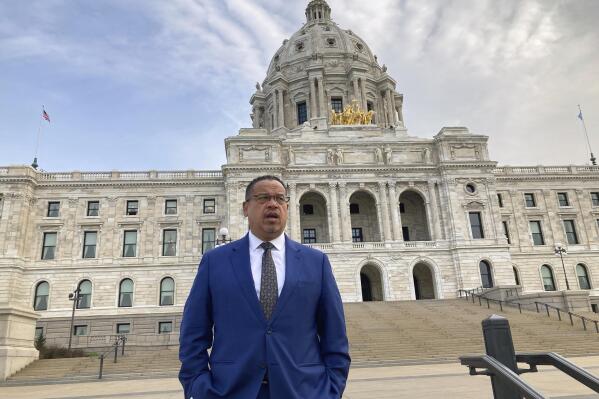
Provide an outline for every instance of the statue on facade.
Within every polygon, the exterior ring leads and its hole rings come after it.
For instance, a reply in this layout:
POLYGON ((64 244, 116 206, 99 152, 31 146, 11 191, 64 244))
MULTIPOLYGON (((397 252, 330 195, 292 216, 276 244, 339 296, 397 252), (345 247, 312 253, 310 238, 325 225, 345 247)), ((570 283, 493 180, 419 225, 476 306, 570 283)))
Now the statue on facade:
POLYGON ((256 82, 256 86, 255 86, 257 91, 260 92, 262 90, 261 87, 260 83, 258 82, 256 82))
POLYGON ((377 147, 375 150, 375 161, 378 165, 379 164, 383 163, 383 154, 381 149, 377 147))
POLYGON ((384 152, 385 158, 385 164, 391 164, 392 162, 392 151, 390 147, 386 147, 384 152))
POLYGON ((337 148, 335 155, 335 160, 337 165, 339 165, 343 164, 344 158, 343 150, 341 148, 337 148))
POLYGON ((294 150, 290 147, 288 149, 287 157, 287 161, 288 165, 292 165, 295 164, 295 154, 294 150))
POLYGON ((431 163, 431 152, 429 148, 425 148, 423 151, 423 161, 426 165, 427 164, 431 163))
POLYGON ((334 151, 332 149, 328 149, 327 152, 327 164, 332 165, 334 164, 334 151))

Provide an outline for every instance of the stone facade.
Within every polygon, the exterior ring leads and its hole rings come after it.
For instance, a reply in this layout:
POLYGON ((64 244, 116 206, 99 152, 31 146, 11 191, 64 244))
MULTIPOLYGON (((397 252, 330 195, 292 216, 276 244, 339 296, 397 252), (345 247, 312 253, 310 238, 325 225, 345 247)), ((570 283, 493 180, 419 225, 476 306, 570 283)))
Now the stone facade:
POLYGON ((587 166, 498 167, 488 156, 486 136, 471 133, 464 127, 445 127, 430 140, 408 135, 401 111, 404 97, 396 92, 396 84, 363 41, 352 32, 341 29, 329 19, 331 11, 324 0, 313 0, 307 7, 308 22, 276 52, 266 78, 251 98, 253 126, 225 140, 227 163, 220 171, 83 172, 47 173, 24 166, 0 167, 0 300, 0 306, 30 309, 37 303, 39 333, 44 333, 50 342, 61 343, 68 337, 72 303, 68 296, 85 280, 92 282, 88 308, 76 310, 75 326, 87 326, 74 341, 75 346, 99 346, 123 324, 128 324, 132 344, 175 343, 181 313, 204 249, 210 248, 219 229, 227 226, 232 239, 243 237, 248 227, 242 212, 245 187, 252 178, 264 174, 280 175, 287 184, 290 198, 287 234, 328 253, 344 301, 455 298, 459 290, 485 286, 513 286, 519 283, 524 293, 542 292, 551 287, 541 265, 549 265, 555 290, 564 290, 566 275, 573 290, 583 290, 588 297, 599 284, 599 193, 599 167, 587 166), (372 108, 376 113, 371 125, 332 125, 330 112, 336 100, 346 105, 354 99, 363 110, 372 108), (173 301, 161 305, 164 278, 174 279, 173 301), (54 259, 43 259, 45 232, 55 238, 54 259), (132 280, 131 306, 119 306, 123 294, 122 279, 132 280), (568 243, 564 269, 553 251, 555 242, 568 243), (85 258, 85 232, 94 232, 94 257, 85 258), (132 257, 125 257, 126 232, 136 231, 132 257), (172 334, 158 334, 162 323, 171 322, 172 334), (128 216, 128 201, 137 201, 137 214, 128 216), (577 265, 584 265, 589 285, 577 273, 577 265), (176 231, 175 243, 165 243, 166 232, 176 231), (541 227, 543 241, 533 234, 534 224, 541 227), (481 273, 481 260, 487 263, 490 278, 481 273), (527 206, 525 195, 534 194, 535 206, 527 206), (575 237, 565 231, 566 223, 576 229, 575 237), (176 212, 167 211, 167 203, 176 205, 176 212), (307 115, 305 123, 299 118, 305 107, 307 115), (47 295, 40 285, 47 282, 47 295))

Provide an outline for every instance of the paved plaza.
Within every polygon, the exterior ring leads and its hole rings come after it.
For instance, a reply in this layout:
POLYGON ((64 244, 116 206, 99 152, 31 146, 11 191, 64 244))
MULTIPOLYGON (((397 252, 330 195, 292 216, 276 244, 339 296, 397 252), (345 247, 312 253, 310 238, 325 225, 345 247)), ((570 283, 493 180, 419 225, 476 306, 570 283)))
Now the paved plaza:
MULTIPOLYGON (((344 399, 369 399, 414 398, 429 399, 438 398, 483 399, 492 398, 489 378, 481 376, 469 376, 467 368, 455 363, 439 364, 384 367, 354 368, 350 371, 350 378, 344 399)), ((134 399, 183 399, 182 391, 177 378, 156 378, 125 381, 109 381, 63 384, 5 387, 0 387, 0 399, 115 399, 119 398, 134 399)), ((576 399, 599 398, 598 395, 557 370, 546 367, 540 367, 540 373, 523 375, 525 379, 548 398, 576 399)), ((569 359, 594 374, 599 374, 599 356, 569 359)))

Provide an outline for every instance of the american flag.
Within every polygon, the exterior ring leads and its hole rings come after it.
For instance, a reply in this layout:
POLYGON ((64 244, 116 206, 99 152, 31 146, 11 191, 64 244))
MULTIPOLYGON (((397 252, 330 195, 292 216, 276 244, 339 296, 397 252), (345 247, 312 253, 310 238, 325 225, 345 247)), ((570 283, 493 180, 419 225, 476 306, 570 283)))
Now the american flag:
POLYGON ((43 119, 44 119, 50 123, 50 119, 49 116, 45 110, 44 108, 43 111, 42 115, 43 119))

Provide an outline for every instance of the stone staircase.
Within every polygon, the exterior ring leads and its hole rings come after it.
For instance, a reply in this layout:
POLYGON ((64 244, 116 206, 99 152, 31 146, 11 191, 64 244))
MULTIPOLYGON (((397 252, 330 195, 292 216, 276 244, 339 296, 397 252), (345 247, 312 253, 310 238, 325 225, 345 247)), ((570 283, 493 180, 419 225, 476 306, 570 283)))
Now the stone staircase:
MULTIPOLYGON (((566 357, 599 354, 599 334, 595 333, 594 326, 585 332, 580 326, 571 327, 568 321, 560 322, 554 317, 550 319, 542 313, 525 312, 521 315, 515 308, 508 308, 502 313, 496 305, 491 305, 491 309, 470 303, 463 299, 445 300, 355 303, 345 304, 345 308, 352 361, 352 367, 433 363, 438 362, 456 362, 461 355, 484 353, 481 321, 492 314, 499 314, 509 318, 516 349, 520 352, 556 352, 566 357)), ((107 355, 104 365, 104 376, 111 379, 138 378, 176 376, 179 366, 177 347, 143 349, 128 346, 126 357, 119 357, 118 363, 113 363, 111 354, 107 355)), ((98 379, 99 358, 76 358, 72 359, 39 360, 9 379, 6 385, 16 385, 58 381, 63 382, 98 379)))

